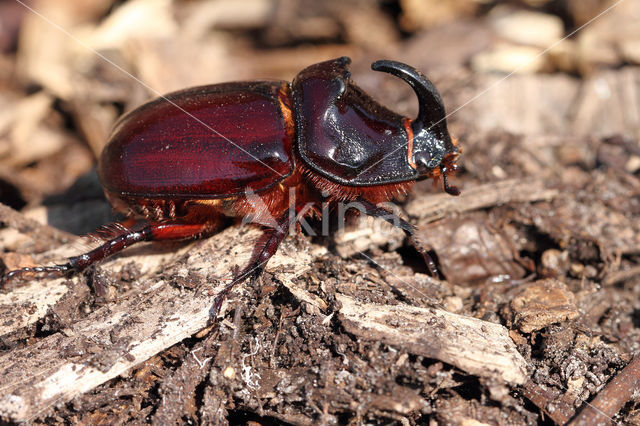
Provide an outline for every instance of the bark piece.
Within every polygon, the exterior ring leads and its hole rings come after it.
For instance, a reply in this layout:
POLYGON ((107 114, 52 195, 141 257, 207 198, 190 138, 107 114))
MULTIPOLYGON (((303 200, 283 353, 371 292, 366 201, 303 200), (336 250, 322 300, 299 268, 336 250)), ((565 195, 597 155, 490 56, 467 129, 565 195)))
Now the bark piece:
POLYGON ((338 293, 337 298, 341 302, 340 318, 346 330, 364 339, 381 341, 412 353, 440 360, 453 365, 468 373, 484 377, 496 378, 510 383, 521 384, 525 383, 528 377, 526 362, 517 350, 515 344, 509 337, 507 329, 500 325, 434 308, 420 308, 402 304, 392 306, 363 303, 338 293))
POLYGON ((503 231, 495 228, 485 212, 474 212, 461 217, 452 217, 420 227, 417 233, 420 241, 437 252, 441 271, 450 283, 461 285, 471 285, 484 282, 488 278, 499 276, 507 276, 515 279, 522 278, 525 274, 525 270, 519 263, 517 258, 518 254, 509 238, 503 231))
POLYGON ((511 319, 512 323, 522 332, 529 333, 559 322, 576 319, 579 315, 575 301, 575 297, 562 282, 554 279, 546 279, 524 285, 519 294, 513 298, 506 313, 511 319))

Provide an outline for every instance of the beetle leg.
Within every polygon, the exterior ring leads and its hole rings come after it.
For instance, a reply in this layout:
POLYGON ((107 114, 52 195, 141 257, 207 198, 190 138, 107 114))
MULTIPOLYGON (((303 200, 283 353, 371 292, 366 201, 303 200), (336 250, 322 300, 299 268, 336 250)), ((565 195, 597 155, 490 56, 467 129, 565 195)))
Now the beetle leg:
POLYGON ((30 277, 36 277, 40 275, 48 277, 61 277, 82 271, 92 264, 100 261, 120 251, 133 244, 144 241, 179 240, 199 236, 209 231, 211 226, 207 223, 201 224, 166 223, 150 225, 138 230, 127 230, 87 253, 69 258, 66 263, 52 266, 32 267, 27 267, 10 271, 4 274, 0 279, 0 290, 4 287, 8 281, 15 279, 24 279, 30 277))
POLYGON ((252 285, 264 270, 266 265, 269 260, 276 252, 281 242, 285 238, 292 223, 291 224, 288 213, 278 220, 276 228, 266 228, 264 233, 255 245, 249 264, 238 274, 233 278, 232 282, 222 289, 222 290, 216 297, 214 304, 212 317, 216 317, 225 298, 235 286, 237 284, 250 278, 252 285))
POLYGON ((383 219, 392 225, 403 230, 413 246, 422 256, 429 271, 432 276, 437 277, 438 275, 438 270, 433 260, 426 249, 415 239, 415 227, 403 219, 392 212, 382 207, 380 207, 366 200, 359 200, 359 203, 365 208, 364 213, 370 216, 383 219))

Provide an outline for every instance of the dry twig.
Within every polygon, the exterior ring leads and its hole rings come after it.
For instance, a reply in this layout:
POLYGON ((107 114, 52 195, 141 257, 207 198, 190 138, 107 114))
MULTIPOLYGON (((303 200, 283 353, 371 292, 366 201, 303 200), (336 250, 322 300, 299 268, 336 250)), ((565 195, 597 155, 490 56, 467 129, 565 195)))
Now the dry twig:
POLYGON ((588 405, 586 405, 570 424, 570 426, 589 426, 606 425, 611 423, 611 419, 624 405, 638 389, 640 385, 640 357, 636 356, 630 363, 607 384, 588 405))
POLYGON ((410 216, 418 218, 422 224, 434 221, 451 212, 464 212, 504 204, 518 202, 529 202, 545 200, 551 200, 559 194, 558 190, 546 188, 543 182, 539 180, 525 181, 518 179, 512 179, 464 189, 459 197, 452 197, 447 194, 435 194, 428 197, 420 197, 407 204, 406 211, 410 216))

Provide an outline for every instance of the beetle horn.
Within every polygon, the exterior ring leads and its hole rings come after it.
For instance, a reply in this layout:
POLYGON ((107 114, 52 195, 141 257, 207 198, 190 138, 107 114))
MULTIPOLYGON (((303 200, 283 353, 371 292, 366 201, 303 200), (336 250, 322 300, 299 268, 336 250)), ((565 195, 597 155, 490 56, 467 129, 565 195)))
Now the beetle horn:
POLYGON ((412 129, 415 135, 421 131, 437 124, 445 119, 445 111, 442 99, 434 86, 421 72, 410 66, 400 62, 389 60, 379 60, 370 65, 373 70, 389 73, 402 79, 408 83, 414 90, 419 100, 419 110, 417 118, 412 123, 412 129))

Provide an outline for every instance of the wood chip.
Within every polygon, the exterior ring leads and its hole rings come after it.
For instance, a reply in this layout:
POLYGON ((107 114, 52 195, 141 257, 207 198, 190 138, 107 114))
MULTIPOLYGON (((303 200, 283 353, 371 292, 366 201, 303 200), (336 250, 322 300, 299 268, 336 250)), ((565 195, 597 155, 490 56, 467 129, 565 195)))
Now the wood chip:
POLYGON ((336 245, 336 252, 343 258, 348 258, 376 247, 380 247, 384 245, 389 245, 391 251, 401 246, 405 238, 404 232, 400 229, 393 226, 379 218, 362 215, 355 219, 353 226, 350 225, 335 233, 332 237, 336 245))
POLYGON ((438 0, 401 0, 400 5, 402 12, 400 19, 400 24, 405 31, 415 31, 421 28, 427 28, 436 27, 460 17, 467 16, 473 14, 478 6, 477 2, 471 2, 463 0, 440 1, 438 0))
POLYGON ((522 73, 532 73, 544 71, 549 69, 549 61, 547 57, 539 55, 539 48, 528 46, 523 46, 507 44, 497 46, 489 51, 476 54, 471 61, 471 66, 474 71, 479 72, 494 72, 509 73, 513 72, 522 73))
POLYGON ((337 298, 342 305, 340 312, 340 318, 347 331, 363 339, 381 341, 411 353, 437 359, 453 365, 470 374, 497 379, 516 384, 524 384, 528 377, 526 362, 509 336, 506 328, 500 325, 434 308, 421 308, 403 304, 393 306, 364 303, 343 295, 337 294, 337 298))
POLYGON ((0 336, 7 335, 34 324, 46 314, 50 307, 54 306, 67 292, 68 288, 64 283, 63 279, 49 281, 46 291, 42 291, 41 286, 36 283, 32 283, 15 289, 8 293, 0 293, 0 336))
POLYGON ((508 308, 505 309, 506 315, 511 317, 511 322, 523 332, 529 333, 559 322, 576 319, 579 315, 575 301, 575 297, 562 282, 554 279, 546 279, 523 285, 518 295, 513 298, 508 308))
POLYGON ((558 16, 537 12, 522 10, 514 10, 507 6, 494 8, 489 15, 489 21, 494 30, 502 37, 510 41, 515 43, 539 47, 544 49, 559 41, 564 34, 564 25, 562 21, 558 16))
MULTIPOLYGON (((550 74, 516 74, 506 79, 501 74, 489 73, 487 74, 476 74, 475 84, 478 97, 455 114, 459 120, 464 120, 475 131, 505 130, 510 133, 530 137, 537 135, 571 135, 570 126, 581 86, 581 81, 566 75, 550 74)), ((601 118, 596 116, 594 125, 604 124, 601 118)), ((463 102, 469 99, 461 99, 457 102, 463 102)), ((584 134, 582 126, 579 134, 584 134)), ((460 142, 464 150, 464 140, 460 142)))

